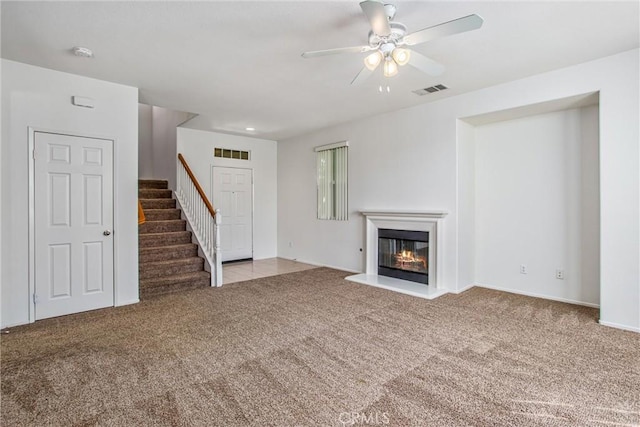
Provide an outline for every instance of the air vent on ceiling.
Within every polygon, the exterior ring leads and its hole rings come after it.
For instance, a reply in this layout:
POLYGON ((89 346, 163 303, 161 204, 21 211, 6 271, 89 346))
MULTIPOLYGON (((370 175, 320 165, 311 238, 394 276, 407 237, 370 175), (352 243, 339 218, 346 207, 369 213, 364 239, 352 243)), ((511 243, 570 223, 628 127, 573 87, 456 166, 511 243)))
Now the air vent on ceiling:
POLYGON ((412 92, 420 96, 427 95, 425 94, 433 93, 448 89, 449 88, 441 84, 439 84, 433 86, 421 89, 415 90, 412 92))
POLYGON ((214 148, 214 157, 225 158, 237 159, 242 160, 249 160, 250 158, 249 152, 247 151, 234 150, 221 148, 214 148))

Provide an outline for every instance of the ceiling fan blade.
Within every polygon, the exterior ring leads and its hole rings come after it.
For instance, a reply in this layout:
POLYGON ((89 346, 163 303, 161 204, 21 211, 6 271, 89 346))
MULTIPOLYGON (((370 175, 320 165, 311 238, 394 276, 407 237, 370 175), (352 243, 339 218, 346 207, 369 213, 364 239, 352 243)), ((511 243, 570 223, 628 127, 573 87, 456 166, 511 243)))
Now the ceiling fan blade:
POLYGON ((367 17, 374 33, 379 36, 387 36, 391 34, 391 30, 386 12, 383 4, 374 0, 365 0, 360 3, 361 8, 367 17))
POLYGON ((329 49, 323 50, 304 52, 302 55, 303 58, 311 58, 329 55, 335 54, 350 53, 361 53, 366 52, 372 50, 372 48, 368 46, 353 46, 355 47, 350 47, 329 49))
POLYGON ((410 46, 413 45, 426 42, 441 37, 478 29, 482 26, 483 20, 480 16, 473 14, 420 30, 416 32, 407 35, 403 38, 402 43, 410 46))
POLYGON ((356 85, 360 84, 366 80, 373 72, 375 69, 370 71, 367 67, 363 67, 360 71, 351 82, 351 85, 356 85))
POLYGON ((441 75, 445 71, 445 67, 441 64, 422 55, 414 51, 411 51, 409 60, 408 64, 421 71, 428 75, 435 76, 441 75))

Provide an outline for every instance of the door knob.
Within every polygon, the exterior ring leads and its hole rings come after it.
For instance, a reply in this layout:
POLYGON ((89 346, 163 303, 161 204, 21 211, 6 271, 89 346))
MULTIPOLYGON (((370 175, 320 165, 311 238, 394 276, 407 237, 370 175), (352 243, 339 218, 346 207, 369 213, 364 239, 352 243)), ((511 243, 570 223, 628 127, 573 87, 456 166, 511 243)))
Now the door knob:
POLYGON ((109 230, 105 230, 104 232, 103 230, 103 235, 105 236, 109 236, 111 233, 111 231, 109 230))

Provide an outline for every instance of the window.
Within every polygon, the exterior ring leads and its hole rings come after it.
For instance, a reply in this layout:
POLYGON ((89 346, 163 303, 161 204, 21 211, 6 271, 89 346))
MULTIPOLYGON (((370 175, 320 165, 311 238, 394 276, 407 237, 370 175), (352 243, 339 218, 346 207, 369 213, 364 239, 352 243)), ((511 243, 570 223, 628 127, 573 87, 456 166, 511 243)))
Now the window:
POLYGON ((317 159, 317 218, 331 220, 348 220, 348 175, 347 171, 348 161, 348 141, 343 141, 338 143, 317 147, 315 148, 317 159))
POLYGON ((249 152, 247 151, 234 150, 221 148, 214 148, 214 157, 228 158, 244 160, 249 160, 249 152))

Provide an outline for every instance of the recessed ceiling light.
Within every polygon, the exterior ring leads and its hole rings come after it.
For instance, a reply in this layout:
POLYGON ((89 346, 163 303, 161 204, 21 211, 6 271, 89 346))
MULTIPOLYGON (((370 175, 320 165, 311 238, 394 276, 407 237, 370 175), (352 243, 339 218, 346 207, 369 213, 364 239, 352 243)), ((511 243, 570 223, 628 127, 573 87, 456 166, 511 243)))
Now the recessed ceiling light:
POLYGON ((253 127, 246 127, 246 129, 245 127, 246 131, 253 131, 257 130, 253 127))
POLYGON ((91 49, 85 47, 81 47, 77 46, 72 48, 72 52, 77 56, 82 57, 92 58, 93 57, 93 53, 91 49))

